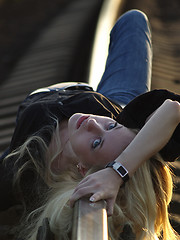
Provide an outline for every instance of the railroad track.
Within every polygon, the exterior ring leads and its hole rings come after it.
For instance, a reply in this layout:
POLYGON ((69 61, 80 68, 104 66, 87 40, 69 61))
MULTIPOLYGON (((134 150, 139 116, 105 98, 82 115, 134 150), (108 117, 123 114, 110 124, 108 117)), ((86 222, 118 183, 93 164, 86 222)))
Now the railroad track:
MULTIPOLYGON (((75 0, 69 2, 59 10, 59 14, 56 14, 41 30, 34 39, 17 60, 14 68, 9 68, 9 74, 5 75, 4 79, 0 79, 0 154, 8 147, 13 131, 15 124, 15 118, 19 103, 26 97, 26 95, 35 89, 47 85, 53 84, 59 81, 82 81, 87 80, 88 64, 95 25, 102 2, 102 0, 75 0), (81 67, 82 63, 86 63, 87 67, 85 69, 81 67), (81 56, 77 62, 77 54, 81 56), (82 49, 82 43, 85 48, 82 49)), ((130 9, 135 8, 142 10, 148 15, 152 29, 154 54, 153 63, 152 88, 166 88, 180 94, 180 4, 179 0, 173 0, 170 2, 166 0, 123 0, 122 6, 119 10, 120 14, 130 9)), ((171 208, 173 226, 180 234, 180 161, 177 161, 174 165, 176 187, 171 208)))

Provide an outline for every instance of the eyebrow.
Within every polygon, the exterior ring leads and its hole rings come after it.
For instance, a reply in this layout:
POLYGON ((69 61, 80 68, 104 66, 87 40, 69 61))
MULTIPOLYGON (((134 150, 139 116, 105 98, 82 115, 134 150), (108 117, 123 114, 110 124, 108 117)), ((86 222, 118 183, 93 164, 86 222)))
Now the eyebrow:
POLYGON ((115 130, 123 127, 123 125, 119 126, 118 126, 115 128, 113 129, 115 130))
POLYGON ((104 143, 104 139, 103 138, 99 147, 100 150, 102 148, 104 143))
POLYGON ((124 125, 121 124, 116 121, 115 121, 117 124, 115 128, 113 129, 115 130, 123 127, 124 125))

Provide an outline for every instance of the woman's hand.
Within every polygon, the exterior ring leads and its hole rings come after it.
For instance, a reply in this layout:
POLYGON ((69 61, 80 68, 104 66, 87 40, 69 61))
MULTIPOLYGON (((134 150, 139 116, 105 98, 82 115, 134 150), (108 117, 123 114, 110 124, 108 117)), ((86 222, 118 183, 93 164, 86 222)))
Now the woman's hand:
POLYGON ((76 188, 70 199, 70 205, 73 206, 75 202, 79 199, 84 196, 90 195, 90 199, 89 199, 91 202, 95 202, 102 199, 106 200, 107 204, 107 213, 109 217, 113 214, 113 210, 116 199, 119 189, 119 188, 123 183, 123 181, 119 175, 111 168, 107 168, 102 170, 101 170, 92 174, 91 174, 83 179, 76 188))

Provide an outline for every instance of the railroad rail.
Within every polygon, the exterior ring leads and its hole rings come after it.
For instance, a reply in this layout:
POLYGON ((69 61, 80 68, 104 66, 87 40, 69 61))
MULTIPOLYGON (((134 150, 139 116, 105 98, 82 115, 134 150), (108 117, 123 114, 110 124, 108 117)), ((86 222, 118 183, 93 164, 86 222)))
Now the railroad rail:
MULTIPOLYGON (((2 153, 9 145, 15 124, 15 118, 19 103, 32 91, 37 88, 56 83, 59 81, 88 81, 89 61, 92 48, 92 44, 100 9, 105 1, 101 0, 76 0, 69 1, 63 9, 59 9, 59 13, 41 30, 38 36, 24 52, 14 68, 10 69, 10 75, 0 83, 0 153, 2 153), (81 67, 84 62, 87 64, 85 70, 81 67), (77 55, 80 55, 80 60, 77 61, 77 55), (84 49, 81 48, 83 43, 84 49)), ((180 4, 179 0, 174 0, 170 2, 167 0, 124 0, 114 12, 121 14, 127 10, 134 8, 144 11, 148 16, 151 24, 153 39, 154 56, 153 61, 152 89, 159 88, 166 88, 180 94, 180 4)), ((173 226, 180 234, 180 161, 177 161, 174 165, 175 178, 176 186, 171 205, 171 213, 173 226)), ((0 238, 3 239, 3 229, 8 228, 8 214, 0 213, 0 238), (7 219, 5 227, 2 223, 1 218, 7 219)), ((82 202, 80 201, 77 206, 76 212, 78 217, 76 225, 80 226, 81 218, 82 202)), ((104 206, 101 213, 104 217, 104 206)))

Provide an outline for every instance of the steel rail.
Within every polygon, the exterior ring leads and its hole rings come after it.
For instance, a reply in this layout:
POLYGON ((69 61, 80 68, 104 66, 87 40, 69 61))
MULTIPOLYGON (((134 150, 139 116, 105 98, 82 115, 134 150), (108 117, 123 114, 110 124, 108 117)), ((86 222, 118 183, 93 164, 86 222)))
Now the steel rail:
POLYGON ((74 209, 73 221, 72 238, 70 239, 75 240, 108 240, 108 226, 107 221, 106 202, 103 200, 99 201, 95 203, 91 203, 87 198, 82 198, 76 202, 74 209))

